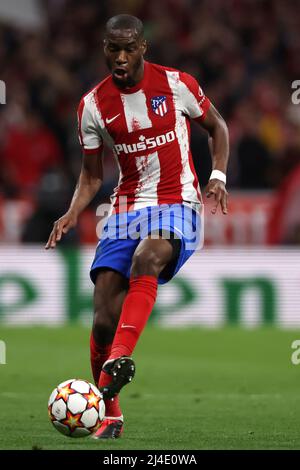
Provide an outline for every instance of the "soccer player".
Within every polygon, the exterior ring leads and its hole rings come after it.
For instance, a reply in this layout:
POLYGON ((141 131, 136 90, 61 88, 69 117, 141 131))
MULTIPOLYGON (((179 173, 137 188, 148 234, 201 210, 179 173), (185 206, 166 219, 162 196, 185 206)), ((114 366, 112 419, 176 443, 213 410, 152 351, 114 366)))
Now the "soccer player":
POLYGON ((94 284, 94 316, 90 342, 91 365, 95 382, 103 393, 106 407, 106 417, 94 438, 118 438, 123 430, 123 418, 118 395, 122 387, 133 379, 136 366, 131 356, 150 315, 156 299, 158 285, 168 282, 195 251, 195 246, 190 243, 198 233, 202 202, 199 185, 193 164, 190 146, 190 119, 195 120, 208 131, 212 158, 213 169, 205 194, 214 198, 213 213, 220 207, 223 214, 227 213, 226 173, 229 149, 227 125, 192 76, 180 71, 145 61, 146 43, 143 34, 143 24, 138 18, 128 15, 118 15, 107 21, 104 42, 104 54, 111 74, 82 98, 78 110, 79 138, 83 151, 83 161, 78 183, 68 211, 55 223, 45 248, 54 248, 64 234, 77 223, 78 216, 100 189, 103 177, 101 157, 104 143, 112 148, 120 169, 120 180, 111 198, 111 212, 103 229, 91 269, 91 278, 94 284), (136 229, 133 236, 128 230, 133 225, 136 229))

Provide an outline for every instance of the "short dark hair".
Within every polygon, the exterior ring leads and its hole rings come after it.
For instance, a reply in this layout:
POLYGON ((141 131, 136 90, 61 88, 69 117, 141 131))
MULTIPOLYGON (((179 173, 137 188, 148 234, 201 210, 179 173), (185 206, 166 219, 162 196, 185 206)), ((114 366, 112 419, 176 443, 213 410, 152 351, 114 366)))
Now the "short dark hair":
POLYGON ((144 27, 142 21, 136 17, 131 15, 125 14, 122 14, 114 16, 107 21, 106 26, 105 34, 108 35, 112 30, 123 29, 127 29, 136 30, 137 33, 137 37, 142 37, 144 34, 144 27))

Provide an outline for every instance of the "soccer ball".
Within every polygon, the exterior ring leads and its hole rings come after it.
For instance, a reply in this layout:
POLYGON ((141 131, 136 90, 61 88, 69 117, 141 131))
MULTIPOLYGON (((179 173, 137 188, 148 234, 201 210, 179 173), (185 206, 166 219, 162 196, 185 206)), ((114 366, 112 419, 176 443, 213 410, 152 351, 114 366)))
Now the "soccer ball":
POLYGON ((48 403, 48 411, 51 422, 58 431, 67 436, 72 437, 83 437, 94 433, 99 427, 104 418, 105 412, 105 406, 102 394, 94 385, 84 380, 76 379, 70 379, 58 385, 51 394, 48 403))

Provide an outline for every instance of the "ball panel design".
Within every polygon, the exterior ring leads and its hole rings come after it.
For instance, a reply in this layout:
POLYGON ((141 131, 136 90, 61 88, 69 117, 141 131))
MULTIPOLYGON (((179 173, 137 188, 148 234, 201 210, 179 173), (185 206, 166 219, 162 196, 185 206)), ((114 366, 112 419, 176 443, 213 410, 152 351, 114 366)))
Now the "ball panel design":
POLYGON ((77 437, 75 438, 84 437, 90 435, 90 431, 88 429, 84 428, 77 428, 72 432, 71 437, 77 437))
POLYGON ((68 426, 63 425, 61 422, 57 421, 54 421, 52 422, 55 428, 61 433, 67 436, 70 436, 70 431, 68 427, 68 426))
POLYGON ((74 380, 72 383, 71 388, 76 391, 82 393, 89 393, 90 388, 90 384, 89 383, 82 380, 74 380))
POLYGON ((70 379, 68 380, 67 380, 61 383, 56 387, 58 388, 62 388, 66 386, 68 384, 69 384, 75 380, 77 379, 70 379))
POLYGON ((67 404, 68 399, 71 394, 75 394, 76 392, 71 388, 70 383, 68 383, 62 387, 58 386, 57 389, 57 395, 56 400, 60 399, 61 397, 67 404))
POLYGON ((66 419, 63 420, 62 423, 68 426, 71 432, 72 432, 78 427, 84 427, 84 426, 81 421, 81 413, 75 414, 71 413, 68 409, 66 419))
POLYGON ((77 414, 82 412, 86 409, 87 405, 87 401, 80 393, 76 393, 69 396, 67 404, 68 408, 73 414, 77 414))
POLYGON ((96 409, 94 407, 83 412, 81 419, 81 421, 84 425, 84 426, 88 428, 93 427, 96 425, 98 418, 98 413, 96 409))
POLYGON ((102 422, 105 416, 105 405, 104 400, 101 399, 99 403, 99 418, 102 422))
POLYGON ((94 393, 91 389, 90 392, 87 394, 82 395, 86 398, 87 402, 87 408, 89 409, 94 407, 94 408, 98 409, 99 407, 99 402, 101 401, 101 397, 95 394, 94 393))
POLYGON ((102 399, 102 395, 98 388, 94 385, 92 384, 90 384, 90 386, 94 394, 96 394, 96 395, 101 397, 102 399))
POLYGON ((57 394, 57 388, 55 388, 51 394, 48 401, 48 406, 52 405, 56 398, 57 394))
POLYGON ((67 410, 67 406, 63 399, 59 399, 53 403, 51 410, 52 415, 57 419, 55 420, 61 420, 66 418, 67 410))

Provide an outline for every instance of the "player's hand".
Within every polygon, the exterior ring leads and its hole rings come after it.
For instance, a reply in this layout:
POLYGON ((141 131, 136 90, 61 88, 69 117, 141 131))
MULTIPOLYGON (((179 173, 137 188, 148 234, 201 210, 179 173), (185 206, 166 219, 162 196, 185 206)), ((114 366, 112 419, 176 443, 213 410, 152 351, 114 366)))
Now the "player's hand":
POLYGON ((220 203, 223 214, 226 215, 228 211, 227 206, 228 193, 226 189, 225 184, 221 181, 217 179, 211 179, 205 189, 205 192, 207 199, 214 195, 215 203, 211 211, 212 214, 215 214, 220 203))
POLYGON ((65 234, 72 228, 76 225, 77 221, 77 216, 70 212, 68 212, 56 221, 54 223, 53 228, 48 240, 47 244, 45 245, 45 249, 54 248, 56 247, 56 243, 61 240, 62 235, 65 234))

